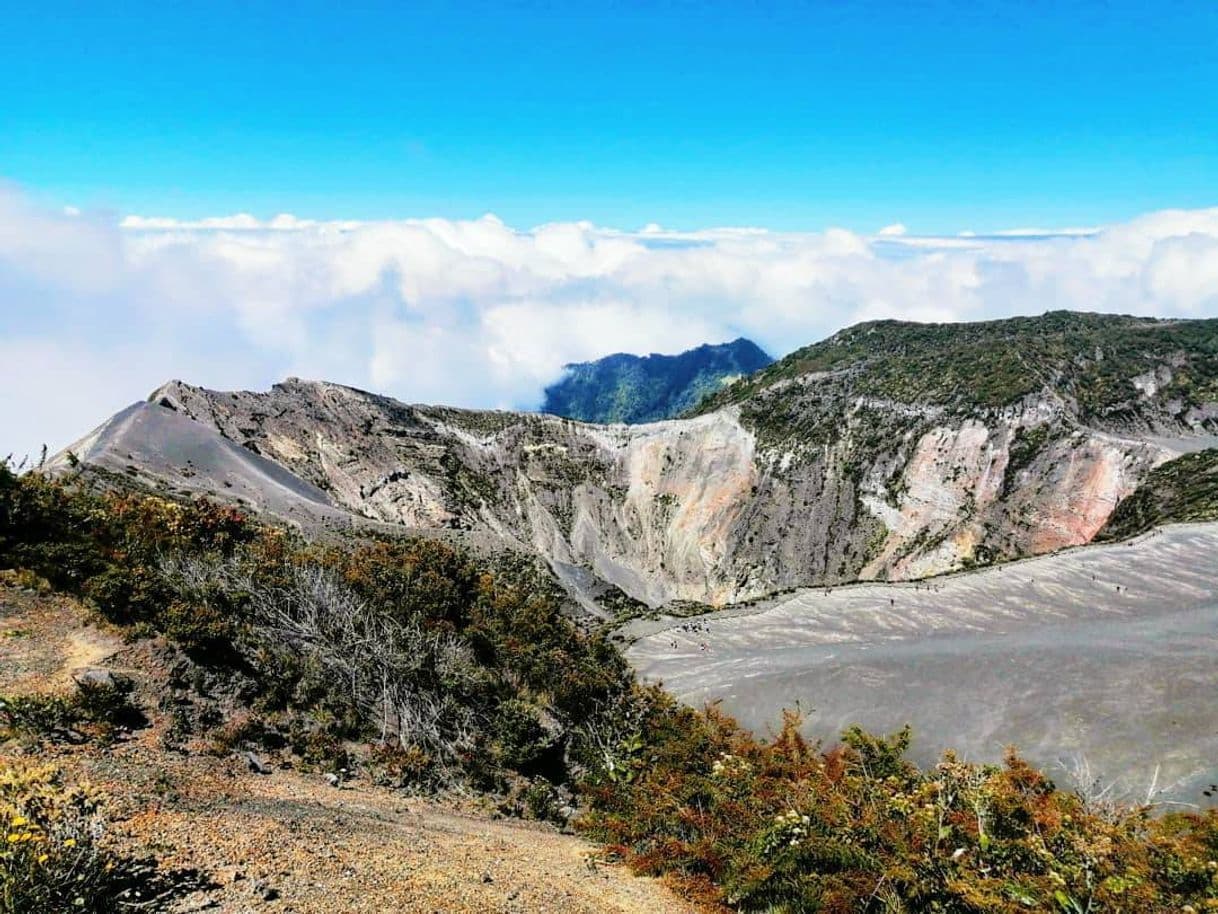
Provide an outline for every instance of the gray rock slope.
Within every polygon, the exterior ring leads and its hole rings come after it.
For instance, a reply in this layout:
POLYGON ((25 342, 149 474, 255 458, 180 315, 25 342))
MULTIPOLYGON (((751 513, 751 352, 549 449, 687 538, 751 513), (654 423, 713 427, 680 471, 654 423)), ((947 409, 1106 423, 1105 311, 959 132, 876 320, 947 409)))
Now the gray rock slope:
POLYGON ((335 506, 327 494, 279 465, 222 436, 212 428, 151 402, 138 402, 124 409, 49 462, 52 470, 67 465, 69 452, 80 462, 114 472, 160 480, 172 479, 179 494, 214 494, 245 502, 256 510, 287 519, 309 522, 325 520, 348 520, 347 512, 335 506))

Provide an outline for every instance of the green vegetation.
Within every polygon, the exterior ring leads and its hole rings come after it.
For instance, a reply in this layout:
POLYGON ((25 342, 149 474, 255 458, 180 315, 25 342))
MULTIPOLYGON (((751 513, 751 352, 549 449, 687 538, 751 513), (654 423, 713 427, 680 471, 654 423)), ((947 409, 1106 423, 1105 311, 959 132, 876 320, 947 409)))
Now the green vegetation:
POLYGON ((597 605, 608 614, 614 626, 619 626, 633 619, 647 616, 652 611, 649 605, 628 595, 616 585, 608 585, 605 590, 596 600, 597 605))
POLYGON ((93 825, 98 806, 97 798, 86 790, 66 788, 52 767, 22 767, 0 768, 0 890, 0 911, 4 914, 26 914, 33 911, 68 911, 79 901, 78 910, 104 911, 113 909, 119 890, 93 840, 93 825))
POLYGON ((657 607, 652 607, 627 595, 614 586, 608 594, 598 599, 598 604, 611 613, 611 627, 616 629, 635 619, 688 618, 704 615, 713 611, 717 608, 709 604, 696 601, 676 599, 657 607))
POLYGON ((518 425, 522 422, 521 414, 507 411, 462 409, 440 406, 428 406, 414 408, 426 415, 482 438, 490 438, 518 425))
POLYGON ((890 320, 865 323, 847 329, 822 342, 800 349, 747 379, 708 397, 695 410, 700 413, 732 403, 747 404, 754 420, 782 409, 782 402, 801 392, 801 386, 764 393, 767 387, 812 373, 837 373, 845 394, 960 411, 1001 408, 1047 388, 1075 401, 1080 419, 1120 422, 1137 418, 1143 398, 1132 379, 1168 367, 1172 377, 1159 383, 1157 401, 1178 400, 1186 405, 1218 400, 1218 320, 1159 320, 1061 311, 1033 317, 964 324, 917 324, 890 320))
POLYGON ((1124 539, 1163 524, 1218 520, 1218 449, 1209 449, 1180 457, 1156 468, 1133 493, 1120 503, 1096 538, 1101 541, 1124 539))
POLYGON ((678 707, 660 692, 649 692, 637 717, 624 724, 623 755, 587 788, 594 810, 584 822, 586 832, 642 873, 667 876, 693 898, 745 912, 1007 912, 1186 912, 1218 909, 1218 816, 1212 813, 1151 817, 1146 809, 1118 805, 1061 790, 1012 754, 1003 766, 982 766, 959 761, 948 752, 935 768, 922 772, 904 759, 909 730, 882 739, 851 728, 840 745, 824 751, 805 742, 792 715, 772 741, 762 743, 713 710, 702 713, 678 707))
POLYGON ((1010 446, 1009 457, 1004 476, 1002 492, 1005 497, 1016 488, 1018 474, 1033 463, 1051 440, 1051 430, 1049 425, 1043 424, 1029 428, 1021 427, 1017 429, 1010 446))
POLYGON ((71 696, 43 695, 0 696, 0 743, 12 738, 30 738, 37 740, 80 742, 90 738, 107 741, 112 740, 119 730, 137 727, 144 722, 143 715, 130 702, 132 684, 124 678, 110 675, 97 680, 83 679, 77 683, 75 692, 71 696))
MULTIPOLYGON (((507 789, 519 778, 568 783, 578 758, 577 732, 592 710, 630 688, 627 668, 604 636, 582 630, 564 611, 561 591, 528 560, 503 558, 490 565, 433 540, 407 539, 312 545, 252 521, 234 509, 202 500, 187 504, 135 493, 95 495, 80 486, 0 468, 0 565, 34 571, 62 590, 79 595, 108 620, 138 635, 162 635, 190 659, 201 692, 231 697, 228 708, 197 699, 193 715, 183 711, 179 736, 214 726, 238 705, 254 717, 238 736, 218 734, 220 741, 287 745, 318 766, 345 763, 348 743, 371 743, 420 786, 463 783, 487 790, 507 789)), ((22 721, 35 710, 21 708, 22 721)))
MULTIPOLYGON (((57 481, 0 468, 0 566, 80 596, 133 637, 158 636, 180 651, 173 711, 172 748, 201 735, 214 753, 259 746, 292 753, 303 767, 355 768, 379 783, 424 789, 454 784, 494 793, 510 812, 565 819, 573 796, 582 799, 584 831, 641 872, 665 875, 688 895, 712 906, 750 912, 945 912, 1158 912, 1218 909, 1218 813, 1154 815, 1149 808, 1111 803, 1099 792, 1065 793, 1013 755, 1001 767, 967 764, 949 755, 929 771, 905 761, 909 731, 882 739, 852 728, 829 750, 805 742, 792 715, 771 740, 758 739, 712 708, 700 711, 681 706, 660 690, 638 687, 606 637, 573 623, 549 580, 524 561, 484 562, 437 542, 411 539, 308 543, 210 502, 180 503, 136 493, 93 494, 77 480, 57 481)), ((134 867, 100 847, 50 837, 92 833, 95 800, 46 771, 0 772, 2 914, 34 910, 113 911, 134 867)), ((107 720, 113 700, 82 705, 5 704, 8 727, 30 729, 95 715, 107 720)))
POLYGON ((542 412, 596 423, 639 423, 672 418, 692 408, 704 397, 722 389, 727 380, 747 375, 770 364, 773 360, 753 343, 743 338, 730 343, 701 346, 675 356, 653 354, 645 357, 626 354, 615 354, 596 361, 566 365, 563 379, 547 389, 542 412))

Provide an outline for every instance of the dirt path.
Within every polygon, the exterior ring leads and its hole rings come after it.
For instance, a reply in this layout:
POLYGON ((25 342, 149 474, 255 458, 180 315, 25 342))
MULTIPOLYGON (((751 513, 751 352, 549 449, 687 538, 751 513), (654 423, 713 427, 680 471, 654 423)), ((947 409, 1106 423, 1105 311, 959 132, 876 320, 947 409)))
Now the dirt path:
POLYGON ((124 645, 118 636, 86 623, 82 608, 74 601, 58 596, 40 596, 31 590, 0 584, 0 691, 53 693, 70 691, 73 686, 73 676, 81 670, 100 665, 122 650, 124 645))
POLYGON ((82 671, 102 664, 122 649, 122 643, 115 638, 90 627, 68 633, 63 649, 63 654, 58 679, 63 686, 70 686, 74 676, 82 671))
MULTIPOLYGON (((213 875, 219 886, 182 900, 173 910, 181 912, 204 909, 243 912, 256 902, 267 910, 314 914, 342 912, 496 912, 555 914, 694 914, 660 884, 596 862, 594 848, 579 839, 539 825, 464 813, 433 801, 404 798, 392 791, 360 785, 336 790, 317 777, 279 770, 267 776, 247 774, 232 762, 219 762, 208 772, 189 762, 172 762, 158 770, 152 788, 162 792, 160 802, 149 802, 121 825, 128 836, 144 844, 168 848, 161 857, 169 867, 197 867, 213 875), (277 898, 263 900, 268 888, 277 898)), ((113 783, 108 776, 104 766, 93 771, 94 780, 113 783)))
POLYGON ((130 648, 111 635, 85 624, 81 608, 71 601, 0 585, 0 693, 16 694, 57 691, 70 686, 73 671, 105 662, 134 675, 153 725, 112 748, 59 746, 42 750, 39 756, 61 765, 71 778, 89 781, 112 797, 110 838, 131 847, 153 851, 165 867, 196 869, 214 884, 174 903, 171 912, 281 912, 289 914, 369 914, 383 912, 479 914, 697 914, 662 884, 598 862, 595 846, 541 824, 492 817, 476 805, 414 798, 358 780, 337 790, 320 776, 280 768, 267 775, 253 774, 241 760, 165 751, 160 740, 169 722, 155 710, 158 685, 139 644, 130 648))

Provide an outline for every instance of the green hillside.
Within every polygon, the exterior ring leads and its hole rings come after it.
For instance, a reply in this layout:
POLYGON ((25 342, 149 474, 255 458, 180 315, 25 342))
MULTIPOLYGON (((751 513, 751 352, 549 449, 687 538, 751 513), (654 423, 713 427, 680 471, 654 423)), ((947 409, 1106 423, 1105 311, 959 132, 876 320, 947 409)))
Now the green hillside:
POLYGON ((620 353, 591 362, 568 364, 563 379, 547 389, 542 412, 595 423, 639 423, 672 418, 692 408, 706 396, 722 389, 728 380, 750 374, 770 364, 773 360, 752 341, 741 338, 732 342, 716 345, 704 345, 677 355, 652 354, 644 357, 620 353))
POLYGON ((746 400, 772 384, 811 373, 851 371, 856 393, 908 403, 925 403, 965 409, 1001 407, 1048 387, 1073 397, 1084 414, 1109 415, 1122 410, 1140 397, 1131 379, 1177 358, 1171 381, 1161 390, 1194 401, 1218 399, 1218 320, 1158 320, 1126 316, 1057 311, 1038 316, 975 323, 924 324, 887 320, 854 325, 823 341, 798 350, 741 383, 716 393, 698 407, 699 412, 746 400))

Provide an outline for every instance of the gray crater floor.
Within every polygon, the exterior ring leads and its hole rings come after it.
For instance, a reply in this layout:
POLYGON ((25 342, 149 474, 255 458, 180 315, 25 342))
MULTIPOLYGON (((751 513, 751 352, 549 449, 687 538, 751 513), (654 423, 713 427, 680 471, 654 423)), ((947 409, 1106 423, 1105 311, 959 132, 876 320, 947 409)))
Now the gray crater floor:
POLYGON ((778 722, 783 708, 801 708, 807 733, 829 743, 850 723, 889 732, 909 722, 915 729, 913 760, 932 764, 947 746, 973 761, 998 761, 1009 744, 1067 786, 1077 759, 1086 759, 1092 772, 1130 799, 1144 798, 1157 770, 1158 800, 1213 805, 1201 792, 1218 780, 1218 523, 1171 526, 1123 544, 1088 547, 921 583, 864 585, 806 590, 762 604, 687 620, 639 621, 625 632, 636 639, 627 656, 643 678, 661 682, 682 700, 697 705, 716 699, 744 725, 765 736, 778 722))

